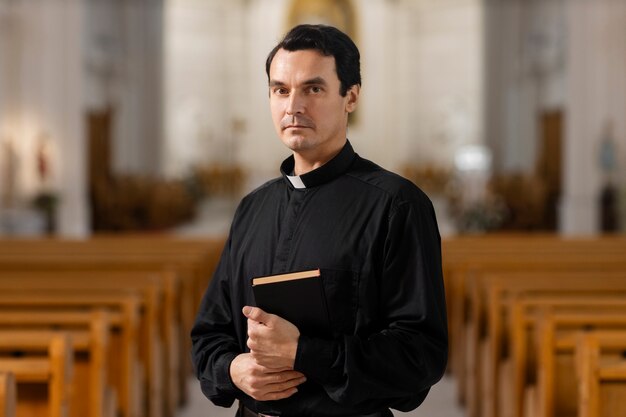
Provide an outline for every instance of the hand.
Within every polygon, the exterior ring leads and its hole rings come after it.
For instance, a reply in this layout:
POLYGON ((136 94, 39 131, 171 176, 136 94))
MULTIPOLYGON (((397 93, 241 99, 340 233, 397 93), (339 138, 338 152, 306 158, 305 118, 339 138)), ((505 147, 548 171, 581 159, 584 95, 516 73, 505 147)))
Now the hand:
POLYGON ((284 370, 278 371, 268 369, 257 363, 250 353, 239 354, 231 363, 230 368, 231 378, 235 385, 244 392, 256 400, 261 401, 278 400, 290 397, 297 392, 297 386, 306 381, 304 375, 296 371, 290 370, 284 370))
POLYGON ((264 312, 261 308, 247 306, 243 308, 243 313, 248 319, 248 339, 247 344, 253 357, 258 364, 270 369, 279 370, 292 370, 294 366, 298 342, 300 333, 296 326, 281 317, 264 312))

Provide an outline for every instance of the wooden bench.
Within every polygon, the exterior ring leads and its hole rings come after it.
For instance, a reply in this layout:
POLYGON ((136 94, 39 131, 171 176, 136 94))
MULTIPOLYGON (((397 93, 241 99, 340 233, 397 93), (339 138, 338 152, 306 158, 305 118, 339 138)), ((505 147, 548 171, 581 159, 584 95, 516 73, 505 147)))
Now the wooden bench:
POLYGON ((14 373, 17 387, 17 400, 16 415, 21 416, 68 417, 71 394, 72 352, 70 335, 60 332, 32 332, 14 331, 9 334, 4 333, 0 337, 0 372, 9 372, 14 373), (20 353, 19 357, 14 355, 16 351, 20 353))
POLYGON ((183 336, 179 324, 177 304, 177 276, 167 273, 118 272, 84 271, 55 271, 0 272, 0 289, 9 289, 18 287, 25 290, 61 290, 69 292, 77 290, 96 290, 117 291, 121 288, 128 290, 136 290, 142 294, 147 316, 156 318, 154 329, 145 329, 147 333, 159 332, 164 345, 164 351, 162 357, 163 363, 162 367, 167 372, 164 381, 164 405, 167 415, 174 415, 179 401, 178 393, 182 385, 179 378, 183 377, 180 367, 181 350, 180 345, 183 336))
MULTIPOLYGON (((554 313, 567 312, 588 312, 592 314, 600 311, 623 310, 626 306, 626 292, 621 293, 611 290, 609 291, 594 291, 574 293, 560 292, 536 293, 520 293, 513 295, 507 302, 507 309, 509 313, 505 314, 507 323, 503 340, 501 344, 506 346, 501 349, 503 356, 497 359, 498 367, 498 416, 522 416, 524 408, 526 386, 529 382, 529 374, 536 374, 530 364, 537 362, 534 345, 539 343, 536 334, 536 329, 542 325, 542 314, 547 307, 554 313)), ((483 362, 489 361, 485 358, 483 362)))
POLYGON ((580 417, 610 417, 623 415, 626 407, 626 331, 596 331, 583 333, 578 336, 576 347, 576 365, 579 389, 578 401, 580 417))
POLYGON ((164 256, 169 259, 176 258, 178 264, 186 263, 192 267, 196 287, 192 290, 198 303, 207 288, 211 277, 219 261, 226 240, 226 236, 220 236, 208 238, 182 238, 165 235, 157 236, 126 235, 122 238, 116 236, 97 235, 88 241, 91 245, 103 247, 108 246, 117 246, 121 244, 127 248, 132 247, 132 251, 148 251, 156 256, 164 256))
POLYGON ((15 378, 12 372, 0 372, 0 417, 16 417, 16 401, 17 397, 15 385, 15 378))
POLYGON ((118 353, 110 359, 120 362, 121 373, 115 377, 122 388, 119 393, 121 408, 125 410, 137 410, 136 401, 143 399, 147 403, 139 405, 150 416, 161 416, 163 412, 162 399, 162 351, 160 338, 155 331, 156 324, 148 324, 155 319, 145 314, 141 296, 134 291, 128 290, 117 290, 113 291, 95 290, 53 290, 39 291, 12 289, 5 288, 0 293, 0 309, 4 310, 21 308, 29 311, 40 309, 48 311, 52 309, 64 310, 71 309, 81 309, 87 311, 99 308, 106 308, 121 314, 120 333, 111 338, 111 345, 118 353), (144 380, 142 376, 145 372, 145 384, 142 388, 143 393, 136 393, 137 382, 144 380))
POLYGON ((583 331, 610 329, 621 329, 626 330, 626 304, 606 309, 591 308, 587 311, 565 312, 555 312, 548 308, 544 308, 539 314, 536 330, 536 362, 531 370, 536 377, 535 382, 527 387, 526 401, 524 405, 524 412, 526 416, 548 417, 566 415, 577 415, 577 403, 571 399, 577 396, 574 353, 577 333, 583 331))
MULTIPOLYGON (((626 259, 622 253, 609 253, 598 255, 591 252, 587 254, 579 254, 567 252, 561 253, 546 253, 522 252, 517 254, 502 255, 492 254, 493 258, 486 259, 474 258, 455 269, 451 276, 451 281, 455 282, 451 287, 456 288, 448 302, 451 306, 450 330, 453 334, 452 340, 463 341, 466 322, 472 319, 472 315, 476 308, 472 303, 477 280, 483 275, 499 273, 503 274, 514 273, 565 272, 596 271, 626 271, 626 259)), ((451 358, 462 385, 464 381, 463 372, 466 359, 464 349, 452 349, 451 358)))
MULTIPOLYGON (((559 265, 571 261, 579 264, 591 263, 601 267, 602 261, 594 261, 594 257, 612 258, 614 262, 624 263, 622 254, 626 251, 626 239, 622 237, 578 238, 565 238, 550 234, 500 234, 496 235, 466 236, 442 239, 443 266, 448 312, 450 342, 453 347, 461 344, 455 343, 463 329, 464 318, 466 314, 465 297, 466 280, 471 279, 471 270, 485 266, 492 269, 500 267, 510 271, 515 270, 520 271, 545 268, 551 263, 557 270, 559 265)), ((463 369, 463 349, 450 349, 449 369, 454 373, 463 369)), ((463 402, 463 393, 461 389, 459 399, 463 402)))
POLYGON ((125 266, 131 269, 150 267, 161 269, 173 269, 182 276, 185 294, 192 294, 191 307, 191 314, 207 287, 212 274, 215 269, 224 245, 225 237, 220 237, 209 239, 182 239, 169 236, 149 236, 101 236, 86 240, 38 239, 21 239, 0 240, 0 267, 23 266, 38 258, 45 262, 52 262, 56 259, 66 259, 71 256, 80 264, 92 261, 98 263, 104 261, 122 268, 125 266))
MULTIPOLYGON (((120 321, 119 313, 113 317, 107 310, 101 309, 92 311, 30 310, 13 311, 0 309, 0 332, 8 330, 61 330, 71 334, 74 354, 73 400, 71 408, 71 414, 78 417, 86 416, 101 417, 114 415, 119 411, 122 416, 131 416, 128 409, 118 408, 117 403, 117 396, 124 387, 114 375, 121 375, 121 369, 115 369, 121 362, 113 360, 118 353, 111 348, 110 343, 111 336, 115 329, 112 321, 120 321)), ((135 417, 141 415, 134 412, 135 417)))
POLYGON ((189 335, 201 297, 206 288, 221 254, 225 238, 201 239, 181 239, 164 236, 110 236, 98 237, 83 241, 48 239, 0 240, 0 271, 47 270, 81 270, 158 272, 169 271, 179 277, 181 287, 178 305, 181 323, 180 327, 182 336, 178 339, 182 344, 179 350, 180 387, 174 399, 180 404, 184 403, 186 392, 186 378, 191 375, 192 366, 188 353, 191 349, 191 341, 189 335))
POLYGON ((470 300, 471 309, 466 323, 465 342, 467 349, 466 373, 464 375, 468 410, 475 415, 494 416, 497 412, 497 405, 495 389, 499 384, 498 362, 502 355, 502 343, 503 339, 507 297, 520 292, 538 293, 543 292, 579 293, 597 290, 612 291, 626 291, 626 272, 544 272, 536 272, 488 274, 478 275, 472 281, 470 300))

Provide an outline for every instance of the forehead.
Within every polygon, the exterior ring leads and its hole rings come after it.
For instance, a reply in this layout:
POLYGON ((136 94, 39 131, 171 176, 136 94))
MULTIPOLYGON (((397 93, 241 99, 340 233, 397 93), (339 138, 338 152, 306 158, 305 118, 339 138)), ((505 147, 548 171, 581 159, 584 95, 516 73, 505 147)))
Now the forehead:
POLYGON ((322 77, 328 82, 339 81, 336 71, 335 64, 335 60, 333 56, 325 56, 315 50, 309 49, 305 50, 289 51, 283 49, 279 49, 273 59, 270 68, 270 80, 274 81, 289 82, 295 82, 307 80, 317 77, 322 77))

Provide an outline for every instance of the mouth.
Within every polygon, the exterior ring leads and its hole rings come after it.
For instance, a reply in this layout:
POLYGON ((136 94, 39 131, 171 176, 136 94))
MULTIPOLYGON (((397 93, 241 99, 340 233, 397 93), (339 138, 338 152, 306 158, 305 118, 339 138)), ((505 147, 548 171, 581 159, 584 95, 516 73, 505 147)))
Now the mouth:
POLYGON ((309 128, 309 126, 299 125, 289 125, 284 128, 285 130, 288 129, 296 129, 309 128))

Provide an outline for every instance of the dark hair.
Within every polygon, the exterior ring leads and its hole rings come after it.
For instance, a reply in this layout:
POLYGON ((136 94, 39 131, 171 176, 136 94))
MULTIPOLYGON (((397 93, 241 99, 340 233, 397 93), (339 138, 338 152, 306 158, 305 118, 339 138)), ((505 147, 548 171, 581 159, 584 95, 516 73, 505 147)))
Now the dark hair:
POLYGON ((278 44, 272 50, 269 54, 266 61, 266 72, 269 80, 270 67, 277 50, 282 49, 292 51, 313 49, 325 56, 333 56, 335 60, 336 71, 341 84, 340 91, 341 96, 345 96, 349 88, 356 84, 361 86, 360 63, 360 55, 358 49, 349 36, 334 27, 325 25, 317 25, 304 24, 293 27, 278 44))

